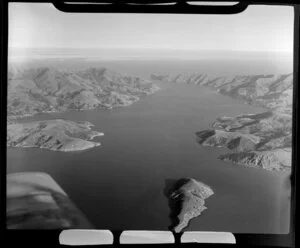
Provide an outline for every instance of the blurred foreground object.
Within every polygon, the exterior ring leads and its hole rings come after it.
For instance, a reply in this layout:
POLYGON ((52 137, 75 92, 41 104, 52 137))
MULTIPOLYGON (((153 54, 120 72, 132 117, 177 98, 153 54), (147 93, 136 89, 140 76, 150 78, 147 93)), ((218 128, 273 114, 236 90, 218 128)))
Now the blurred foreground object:
POLYGON ((35 172, 31 172, 29 173, 16 173, 7 175, 7 207, 6 211, 7 217, 7 229, 55 229, 78 228, 84 229, 93 227, 79 209, 75 207, 75 206, 67 195, 54 180, 51 176, 45 173, 35 172))

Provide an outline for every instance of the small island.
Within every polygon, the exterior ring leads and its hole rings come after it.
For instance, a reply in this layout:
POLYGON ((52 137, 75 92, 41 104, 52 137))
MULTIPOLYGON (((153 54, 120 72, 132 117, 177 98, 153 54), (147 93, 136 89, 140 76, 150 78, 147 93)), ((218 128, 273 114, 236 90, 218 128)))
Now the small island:
POLYGON ((7 125, 7 146, 12 147, 31 147, 42 148, 54 151, 58 151, 69 152, 86 150, 100 145, 100 143, 92 141, 91 140, 98 136, 103 136, 103 133, 91 130, 92 124, 88 122, 82 122, 80 123, 67 120, 57 119, 53 120, 39 121, 27 123, 13 123, 7 125))
POLYGON ((183 178, 175 180, 172 179, 166 180, 165 195, 169 201, 169 205, 171 212, 170 217, 172 223, 170 227, 171 230, 177 232, 182 232, 183 229, 188 226, 190 220, 200 215, 207 207, 203 204, 205 204, 205 199, 213 195, 214 193, 212 189, 208 186, 201 182, 197 181, 192 178, 183 178))

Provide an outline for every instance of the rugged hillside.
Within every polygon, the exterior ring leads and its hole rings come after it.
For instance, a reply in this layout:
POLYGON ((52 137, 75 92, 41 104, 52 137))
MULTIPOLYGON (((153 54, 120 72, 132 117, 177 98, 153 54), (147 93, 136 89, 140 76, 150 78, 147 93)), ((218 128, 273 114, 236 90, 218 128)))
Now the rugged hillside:
POLYGON ((265 112, 265 113, 253 115, 245 115, 234 117, 226 117, 218 118, 212 125, 213 129, 206 130, 196 133, 198 141, 201 145, 220 147, 226 147, 234 153, 225 154, 220 156, 219 159, 236 163, 248 166, 260 167, 269 170, 286 170, 290 169, 291 164, 292 120, 290 115, 274 112, 265 112))
POLYGON ((21 117, 27 115, 32 115, 43 112, 53 112, 62 111, 70 109, 78 110, 82 110, 98 108, 111 108, 129 105, 138 100, 141 96, 153 93, 159 89, 157 86, 150 82, 137 77, 125 76, 115 72, 102 68, 92 68, 76 71, 59 70, 52 68, 37 68, 24 70, 10 69, 8 73, 8 116, 21 117))
POLYGON ((170 181, 167 183, 166 181, 165 194, 168 199, 171 212, 170 216, 172 221, 170 228, 173 231, 178 232, 182 232, 183 229, 188 226, 189 222, 194 218, 202 214, 203 211, 207 209, 205 205, 205 200, 214 194, 213 190, 207 185, 192 178, 182 178, 170 181))
POLYGON ((289 111, 292 105, 293 81, 293 74, 273 75, 252 75, 228 77, 216 77, 203 74, 186 74, 173 75, 151 75, 151 79, 165 82, 174 83, 193 84, 211 87, 220 93, 226 95, 236 98, 245 100, 247 104, 258 105, 270 109, 289 111))
POLYGON ((237 132, 230 132, 218 130, 212 130, 214 129, 210 130, 207 130, 199 132, 196 133, 197 137, 198 137, 198 141, 201 145, 206 146, 226 147, 237 152, 250 151, 254 149, 256 145, 260 142, 260 137, 254 135, 248 134, 244 134, 237 132))
POLYGON ((7 130, 7 146, 14 147, 31 147, 42 148, 57 151, 76 151, 89 149, 100 145, 100 143, 91 141, 94 137, 103 135, 103 133, 97 132, 91 130, 92 124, 88 122, 79 123, 58 119, 54 120, 25 123, 13 124, 8 125, 7 130))
POLYGON ((8 91, 7 146, 16 147, 35 147, 58 151, 72 151, 85 150, 100 145, 100 143, 89 141, 95 136, 103 134, 91 130, 92 123, 79 123, 63 120, 54 120, 28 123, 22 124, 17 122, 18 117, 30 116, 38 113, 53 112, 58 112, 68 110, 83 110, 99 108, 112 108, 130 105, 144 95, 150 94, 160 89, 155 84, 137 77, 126 76, 103 68, 89 68, 81 70, 59 70, 52 68, 42 68, 24 69, 10 67, 8 73, 8 91))
POLYGON ((260 106, 266 108, 266 112, 258 114, 243 115, 235 117, 219 117, 212 125, 211 129, 196 132, 197 139, 200 144, 206 146, 225 147, 229 149, 232 153, 221 155, 219 159, 232 162, 243 165, 263 168, 269 170, 286 170, 291 168, 291 161, 292 119, 293 74, 275 75, 254 75, 227 77, 212 77, 202 74, 180 74, 176 75, 151 75, 152 80, 158 80, 164 82, 175 83, 196 84, 200 86, 206 86, 214 89, 221 94, 227 95, 237 99, 242 99, 248 104, 260 106))

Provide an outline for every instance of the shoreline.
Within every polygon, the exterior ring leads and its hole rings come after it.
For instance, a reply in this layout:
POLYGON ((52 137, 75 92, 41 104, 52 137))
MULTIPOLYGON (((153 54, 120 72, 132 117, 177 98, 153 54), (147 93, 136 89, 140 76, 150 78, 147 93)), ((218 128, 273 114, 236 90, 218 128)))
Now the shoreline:
POLYGON ((8 125, 7 140, 7 147, 30 148, 35 148, 46 149, 52 151, 70 152, 87 150, 101 145, 100 142, 91 141, 96 137, 104 136, 104 132, 92 131, 93 124, 88 121, 81 123, 59 119, 51 120, 30 122, 26 123, 17 123, 8 125))

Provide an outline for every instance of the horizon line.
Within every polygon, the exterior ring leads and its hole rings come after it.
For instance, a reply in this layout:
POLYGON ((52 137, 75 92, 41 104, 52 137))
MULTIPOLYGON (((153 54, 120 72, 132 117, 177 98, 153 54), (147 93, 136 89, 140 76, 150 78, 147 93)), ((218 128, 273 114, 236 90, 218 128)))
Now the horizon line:
POLYGON ((12 46, 8 46, 8 49, 32 50, 33 49, 46 49, 53 50, 51 49, 62 50, 92 50, 125 50, 123 51, 130 50, 155 50, 159 51, 163 50, 168 51, 191 51, 196 52, 194 51, 201 52, 215 52, 213 51, 220 52, 259 52, 288 53, 292 53, 295 51, 285 50, 250 50, 230 49, 208 49, 178 48, 157 48, 139 47, 135 48, 129 47, 131 48, 115 47, 91 47, 87 48, 81 47, 28 47, 12 46))
POLYGON ((179 49, 171 48, 119 48, 121 47, 115 48, 110 47, 108 48, 90 48, 76 47, 72 48, 68 47, 16 47, 10 46, 9 45, 8 50, 17 51, 17 50, 22 51, 26 51, 26 50, 30 51, 42 49, 40 50, 57 50, 72 51, 76 50, 81 51, 96 51, 94 50, 103 51, 114 51, 112 50, 125 52, 128 51, 137 51, 141 52, 142 51, 147 52, 151 51, 156 52, 154 51, 175 52, 174 56, 177 53, 184 52, 209 53, 209 52, 213 53, 217 52, 224 53, 272 53, 276 54, 276 53, 293 55, 295 51, 285 50, 236 50, 214 49, 191 49, 177 48, 179 49))

